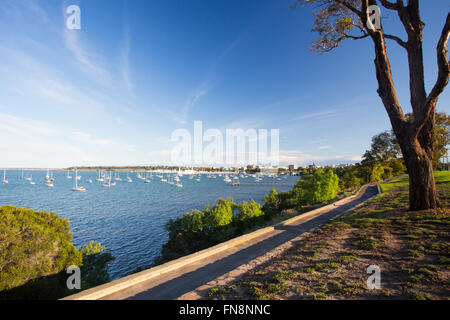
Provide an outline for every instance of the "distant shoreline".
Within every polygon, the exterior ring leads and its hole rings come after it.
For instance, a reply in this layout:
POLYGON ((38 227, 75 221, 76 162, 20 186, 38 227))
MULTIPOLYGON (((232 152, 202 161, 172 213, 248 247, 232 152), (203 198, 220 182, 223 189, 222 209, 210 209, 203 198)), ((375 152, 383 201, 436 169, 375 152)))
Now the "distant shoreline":
POLYGON ((188 168, 184 167, 154 166, 126 167, 113 167, 115 166, 108 167, 80 167, 58 168, 1 168, 5 170, 42 171, 48 171, 46 170, 61 172, 73 171, 86 172, 108 171, 117 172, 142 172, 165 173, 197 174, 238 174, 242 173, 249 174, 255 173, 268 174, 281 174, 280 169, 283 170, 283 168, 269 168, 269 170, 264 169, 257 171, 247 169, 247 167, 235 168, 222 168, 192 167, 188 168))

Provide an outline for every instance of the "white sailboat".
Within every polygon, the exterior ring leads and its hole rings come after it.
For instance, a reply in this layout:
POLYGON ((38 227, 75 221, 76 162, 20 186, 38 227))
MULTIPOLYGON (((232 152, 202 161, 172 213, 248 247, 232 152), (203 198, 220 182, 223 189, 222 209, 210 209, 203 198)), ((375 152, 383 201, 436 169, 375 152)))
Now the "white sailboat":
POLYGON ((4 171, 2 183, 7 184, 8 184, 8 180, 6 180, 6 169, 4 169, 4 171))
POLYGON ((112 184, 111 181, 111 173, 110 171, 109 180, 108 178, 108 183, 106 183, 102 184, 102 187, 108 188, 112 188, 110 187, 112 186, 116 183, 112 184))
POLYGON ((72 176, 70 176, 70 171, 67 171, 67 179, 72 179, 72 176))
POLYGON ((127 182, 132 183, 132 179, 130 178, 128 172, 127 174, 127 182))
POLYGON ((150 183, 151 181, 149 177, 148 173, 141 179, 145 182, 143 183, 150 183))
POLYGON ((77 169, 75 169, 75 177, 77 177, 73 180, 75 180, 75 187, 71 189, 73 190, 71 191, 84 192, 86 191, 86 188, 81 186, 79 188, 77 183, 78 181, 77 169))
POLYGON ((31 185, 35 185, 35 182, 32 181, 32 175, 30 175, 29 180, 31 185))
POLYGON ((104 182, 104 176, 103 172, 98 171, 98 178, 95 180, 99 182, 104 182))

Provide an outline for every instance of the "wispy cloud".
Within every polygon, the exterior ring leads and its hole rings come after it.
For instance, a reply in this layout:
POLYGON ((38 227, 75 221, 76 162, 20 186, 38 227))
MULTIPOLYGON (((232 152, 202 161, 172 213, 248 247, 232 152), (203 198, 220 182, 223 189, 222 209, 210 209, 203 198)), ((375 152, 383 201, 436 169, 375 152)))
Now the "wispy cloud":
POLYGON ((3 113, 0 113, 0 149, 2 155, 0 161, 3 165, 8 164, 12 167, 56 167, 61 165, 61 163, 72 164, 75 160, 89 159, 89 154, 81 149, 69 145, 63 140, 58 140, 59 135, 59 131, 52 127, 49 123, 45 122, 3 113))
POLYGON ((213 87, 213 82, 217 75, 217 70, 222 61, 229 55, 231 51, 235 49, 244 38, 247 37, 253 28, 253 25, 239 34, 210 64, 205 76, 202 82, 196 89, 194 93, 190 94, 186 100, 182 109, 181 113, 169 111, 169 113, 175 121, 181 124, 185 124, 189 118, 189 114, 194 107, 201 98, 209 93, 209 92, 213 87))
POLYGON ((77 87, 46 65, 42 64, 34 58, 17 49, 11 48, 5 48, 0 46, 0 55, 5 63, 0 65, 0 69, 5 79, 14 79, 12 88, 17 94, 26 93, 26 97, 32 97, 41 101, 45 101, 49 107, 54 106, 59 108, 63 106, 69 111, 80 111, 92 113, 104 112, 106 107, 104 103, 91 95, 88 90, 77 87))
POLYGON ((280 164, 285 165, 291 164, 304 166, 305 165, 311 164, 314 162, 318 164, 321 163, 352 163, 360 161, 361 158, 358 156, 331 155, 320 156, 311 154, 304 153, 299 150, 280 150, 280 154, 279 159, 280 164))
POLYGON ((44 135, 46 136, 54 134, 56 131, 52 128, 50 124, 46 122, 26 119, 13 115, 2 113, 0 113, 0 131, 7 132, 25 137, 31 138, 37 135, 44 135))
POLYGON ((324 146, 319 146, 318 149, 321 150, 328 149, 331 147, 327 145, 322 145, 324 146))
POLYGON ((12 14, 18 16, 24 16, 25 13, 37 18, 44 23, 48 23, 49 19, 47 14, 45 10, 38 4, 36 0, 2 0, 1 7, 0 5, 0 10, 4 11, 9 14, 12 14))
POLYGON ((189 118, 190 111, 194 108, 197 103, 203 96, 207 95, 211 88, 211 81, 204 81, 194 92, 194 93, 189 96, 186 100, 181 111, 182 112, 176 112, 169 110, 166 111, 171 117, 175 121, 180 124, 186 124, 189 118))
POLYGON ((91 134, 81 132, 77 131, 73 131, 75 132, 72 132, 72 139, 76 141, 93 145, 109 145, 113 144, 113 141, 108 139, 101 139, 93 137, 91 134))
POLYGON ((45 10, 41 7, 39 5, 36 0, 24 0, 24 5, 28 7, 32 12, 40 18, 41 18, 44 23, 47 23, 49 20, 48 16, 45 10))
POLYGON ((98 80, 101 84, 106 85, 111 83, 111 76, 109 72, 103 67, 103 63, 101 58, 90 51, 86 47, 81 38, 82 30, 70 30, 65 27, 64 34, 64 41, 67 48, 72 54, 81 70, 98 80))
POLYGON ((191 96, 186 100, 183 110, 183 119, 187 120, 188 115, 190 111, 197 103, 201 97, 205 96, 209 92, 211 88, 211 84, 210 81, 205 81, 205 82, 201 84, 191 96))
POLYGON ((124 23, 124 31, 122 48, 121 55, 121 72, 123 81, 132 94, 133 95, 134 95, 132 90, 133 88, 133 84, 131 80, 130 71, 130 51, 131 41, 129 29, 128 24, 124 23))
POLYGON ((304 120, 309 119, 316 118, 332 114, 336 113, 339 110, 329 110, 325 111, 317 112, 312 113, 304 114, 294 118, 293 120, 304 120))

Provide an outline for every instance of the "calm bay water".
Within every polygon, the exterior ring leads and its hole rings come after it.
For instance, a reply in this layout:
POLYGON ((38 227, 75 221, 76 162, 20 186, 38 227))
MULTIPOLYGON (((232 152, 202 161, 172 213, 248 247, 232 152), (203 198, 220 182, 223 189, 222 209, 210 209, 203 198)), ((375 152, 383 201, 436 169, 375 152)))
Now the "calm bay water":
MULTIPOLYGON (((147 184, 136 178, 136 173, 130 173, 133 183, 126 182, 126 173, 119 174, 124 181, 117 181, 117 185, 111 188, 103 188, 100 182, 95 181, 97 172, 78 172, 82 177, 78 184, 87 188, 85 193, 73 192, 74 178, 66 179, 66 172, 54 172, 54 188, 46 187, 44 182, 46 171, 30 171, 36 184, 31 186, 22 176, 22 171, 7 171, 8 184, 0 184, 0 206, 11 205, 42 211, 51 211, 68 220, 74 236, 72 241, 78 249, 91 240, 100 241, 117 259, 110 264, 109 272, 112 280, 132 273, 139 266, 144 267, 150 265, 159 254, 162 246, 169 237, 163 225, 171 218, 175 218, 193 209, 203 209, 206 204, 213 204, 220 198, 232 197, 237 202, 253 200, 261 203, 264 196, 274 187, 278 192, 290 190, 293 186, 271 186, 265 184, 289 184, 294 185, 299 177, 282 177, 280 181, 266 176, 258 183, 251 177, 238 179, 242 183, 261 184, 257 185, 230 187, 223 181, 223 177, 209 178, 203 174, 199 182, 185 175, 180 178, 184 188, 178 188, 162 181, 153 174, 153 180, 147 184), (88 183, 88 179, 93 179, 93 184, 88 183)), ((4 172, 0 172, 1 178, 4 172)))

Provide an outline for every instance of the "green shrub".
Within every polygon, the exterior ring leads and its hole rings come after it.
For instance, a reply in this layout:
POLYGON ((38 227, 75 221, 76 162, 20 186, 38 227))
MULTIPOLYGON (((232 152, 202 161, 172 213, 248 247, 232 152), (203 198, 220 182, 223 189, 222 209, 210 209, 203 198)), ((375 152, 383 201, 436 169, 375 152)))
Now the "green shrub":
POLYGON ((161 252, 161 256, 156 259, 156 263, 161 263, 204 249, 221 242, 226 241, 241 234, 247 230, 264 224, 264 213, 261 206, 254 201, 237 204, 231 199, 225 200, 220 198, 217 203, 211 208, 208 206, 201 211, 197 210, 193 210, 178 218, 169 220, 166 224, 166 228, 169 233, 169 240, 164 244, 161 252))
POLYGON ((264 205, 262 209, 264 211, 265 217, 266 219, 270 219, 273 216, 277 215, 281 210, 281 201, 279 196, 276 190, 272 188, 270 192, 263 198, 264 205))
POLYGON ((279 196, 281 209, 289 209, 299 207, 306 205, 312 205, 322 203, 334 199, 340 190, 338 176, 331 170, 327 170, 319 169, 312 174, 308 174, 302 177, 291 191, 281 193, 279 196))
POLYGON ((208 227, 213 229, 226 226, 230 224, 233 220, 233 210, 235 206, 233 199, 225 200, 219 199, 215 206, 211 210, 205 211, 205 221, 208 227))
POLYGON ((11 206, 2 206, 0 210, 0 291, 14 288, 20 286, 33 279, 58 273, 72 265, 81 265, 82 255, 71 243, 72 237, 68 220, 59 218, 55 213, 45 212, 38 212, 28 209, 24 209, 11 206))
POLYGON ((331 170, 326 170, 319 169, 312 175, 308 175, 299 181, 297 186, 302 192, 301 196, 299 200, 300 204, 315 204, 327 201, 334 199, 340 190, 339 185, 339 179, 337 175, 331 170))
POLYGON ((11 206, 0 207, 0 299, 58 299, 77 292, 68 290, 66 285, 67 277, 66 270, 70 265, 81 266, 81 290, 110 281, 106 267, 108 262, 114 259, 109 253, 103 253, 105 248, 98 243, 92 241, 79 251, 71 242, 72 236, 68 220, 62 219, 54 213, 46 212, 38 212, 28 209, 19 208, 11 206))
POLYGON ((103 252, 106 248, 99 243, 100 242, 91 241, 80 249, 82 256, 81 278, 82 282, 81 285, 83 290, 100 285, 106 283, 110 281, 109 275, 107 269, 107 264, 115 259, 110 253, 103 252))
POLYGON ((244 231, 258 226, 263 224, 264 218, 264 213, 262 209, 261 205, 252 200, 250 203, 244 202, 238 205, 237 206, 238 213, 235 217, 235 221, 237 225, 240 232, 244 232, 244 231))

